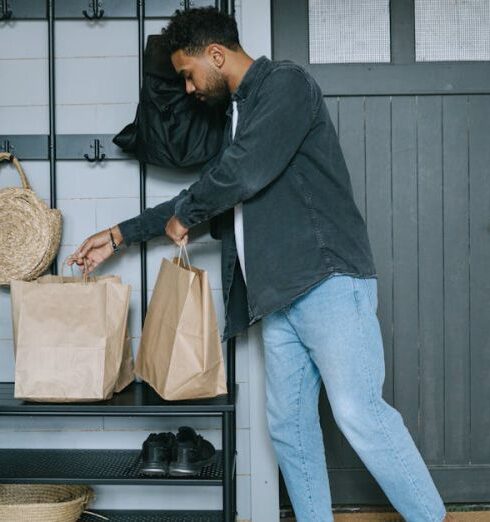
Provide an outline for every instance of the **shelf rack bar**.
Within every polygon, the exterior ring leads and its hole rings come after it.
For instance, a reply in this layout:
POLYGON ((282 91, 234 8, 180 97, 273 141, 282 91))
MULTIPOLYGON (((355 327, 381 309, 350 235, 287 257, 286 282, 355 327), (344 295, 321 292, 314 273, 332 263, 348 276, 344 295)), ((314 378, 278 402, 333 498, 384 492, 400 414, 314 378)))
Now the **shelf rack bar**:
POLYGON ((223 507, 223 514, 224 522, 234 522, 235 518, 235 515, 233 511, 233 486, 232 467, 234 463, 234 448, 232 447, 231 434, 232 423, 230 413, 224 412, 222 419, 222 446, 223 468, 223 493, 222 497, 223 507))
MULTIPOLYGON (((49 137, 48 142, 49 150, 48 150, 50 169, 50 204, 51 208, 56 208, 57 204, 56 164, 56 122, 55 99, 55 29, 54 22, 55 0, 48 0, 48 65, 49 87, 49 137)), ((57 255, 53 261, 51 267, 51 273, 55 275, 58 273, 57 266, 57 255)))
MULTIPOLYGON (((145 30, 144 24, 145 18, 145 0, 138 0, 137 4, 138 8, 138 27, 139 49, 138 57, 139 63, 139 89, 141 90, 143 84, 144 68, 145 30)), ((140 244, 140 260, 141 282, 141 324, 143 326, 147 310, 147 243, 142 241, 140 244)), ((144 211, 146 207, 147 168, 145 163, 139 161, 139 180, 140 214, 144 211)))

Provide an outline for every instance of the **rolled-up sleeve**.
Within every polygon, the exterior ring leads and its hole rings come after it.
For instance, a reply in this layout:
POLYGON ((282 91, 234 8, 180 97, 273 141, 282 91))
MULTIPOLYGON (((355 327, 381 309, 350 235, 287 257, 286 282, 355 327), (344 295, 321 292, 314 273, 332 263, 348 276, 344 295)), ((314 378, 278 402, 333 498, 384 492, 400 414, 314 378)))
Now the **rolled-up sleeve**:
POLYGON ((253 196, 282 174, 298 150, 311 128, 314 117, 313 91, 309 80, 302 70, 292 67, 279 67, 267 76, 260 87, 255 106, 250 111, 242 125, 239 124, 233 142, 225 148, 219 161, 198 180, 190 186, 186 194, 175 203, 175 215, 183 225, 189 228, 209 219, 216 215, 253 196))

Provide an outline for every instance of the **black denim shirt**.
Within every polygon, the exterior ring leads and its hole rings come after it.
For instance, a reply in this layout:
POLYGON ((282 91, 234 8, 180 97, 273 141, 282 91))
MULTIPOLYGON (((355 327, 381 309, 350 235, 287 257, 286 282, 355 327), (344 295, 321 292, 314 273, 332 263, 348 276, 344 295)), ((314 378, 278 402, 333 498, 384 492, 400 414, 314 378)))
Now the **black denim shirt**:
POLYGON ((211 236, 222 241, 222 284, 226 323, 222 339, 226 341, 269 313, 282 309, 336 271, 358 277, 377 277, 365 222, 354 201, 350 178, 335 129, 330 119, 321 89, 312 76, 300 66, 289 60, 273 61, 262 55, 252 63, 231 98, 236 101, 239 116, 234 138, 231 134, 232 103, 227 110, 227 119, 221 151, 201 169, 200 179, 174 198, 119 224, 126 244, 162 235, 167 221, 174 214, 188 228, 211 219, 211 236), (243 202, 243 221, 246 285, 241 272, 234 236, 234 205, 243 202))

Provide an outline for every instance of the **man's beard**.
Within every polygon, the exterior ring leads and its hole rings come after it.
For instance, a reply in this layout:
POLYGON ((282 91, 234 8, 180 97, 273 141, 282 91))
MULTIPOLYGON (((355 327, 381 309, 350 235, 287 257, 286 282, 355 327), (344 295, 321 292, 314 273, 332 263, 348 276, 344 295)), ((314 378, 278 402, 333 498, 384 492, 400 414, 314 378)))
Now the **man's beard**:
POLYGON ((207 79, 208 88, 204 94, 205 98, 204 102, 211 106, 228 106, 230 99, 230 92, 227 84, 225 80, 217 71, 210 69, 207 79))

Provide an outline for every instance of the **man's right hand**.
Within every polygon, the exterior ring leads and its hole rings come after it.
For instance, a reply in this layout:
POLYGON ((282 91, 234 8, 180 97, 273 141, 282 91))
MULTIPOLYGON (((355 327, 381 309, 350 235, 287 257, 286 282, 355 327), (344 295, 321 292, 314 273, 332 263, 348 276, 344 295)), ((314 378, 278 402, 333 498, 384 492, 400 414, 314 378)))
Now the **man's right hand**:
MULTIPOLYGON (((84 272, 90 273, 100 264, 113 255, 113 248, 111 243, 109 229, 106 229, 87 238, 70 257, 67 263, 70 267, 75 263, 79 266, 84 268, 84 272)), ((117 225, 111 228, 116 245, 119 245, 122 241, 122 235, 117 225)))

